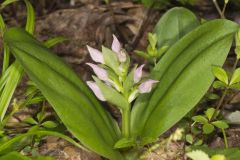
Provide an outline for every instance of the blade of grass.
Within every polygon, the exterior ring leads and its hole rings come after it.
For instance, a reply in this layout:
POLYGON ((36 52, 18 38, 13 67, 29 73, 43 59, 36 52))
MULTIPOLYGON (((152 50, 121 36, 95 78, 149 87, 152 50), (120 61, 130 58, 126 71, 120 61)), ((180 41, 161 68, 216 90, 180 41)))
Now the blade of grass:
POLYGON ((44 45, 48 48, 50 48, 58 44, 68 40, 68 39, 62 36, 59 36, 51 38, 44 42, 44 45))
POLYGON ((24 0, 25 3, 27 8, 27 20, 25 28, 26 30, 27 31, 32 34, 33 34, 34 30, 35 22, 35 13, 33 7, 29 1, 28 0, 24 0))
POLYGON ((2 9, 8 5, 18 1, 20 0, 5 0, 1 5, 1 9, 2 9))
POLYGON ((26 137, 33 136, 31 135, 46 136, 52 136, 59 137, 69 142, 77 147, 78 147, 86 151, 88 151, 87 149, 75 141, 71 138, 60 133, 54 131, 41 130, 37 131, 27 132, 28 133, 18 135, 11 139, 0 145, 0 153, 12 146, 13 144, 17 142, 26 137))
POLYGON ((12 65, 12 67, 8 77, 7 80, 6 84, 1 95, 0 104, 0 120, 2 121, 6 113, 7 109, 9 105, 15 90, 23 74, 23 70, 19 63, 16 60, 12 65))
MULTIPOLYGON (((4 54, 3 52, 4 56, 3 61, 2 74, 4 74, 4 73, 7 69, 9 65, 10 51, 7 45, 5 43, 3 44, 4 50, 4 54)), ((0 28, 2 36, 5 30, 6 30, 6 26, 2 16, 0 13, 0 28)))

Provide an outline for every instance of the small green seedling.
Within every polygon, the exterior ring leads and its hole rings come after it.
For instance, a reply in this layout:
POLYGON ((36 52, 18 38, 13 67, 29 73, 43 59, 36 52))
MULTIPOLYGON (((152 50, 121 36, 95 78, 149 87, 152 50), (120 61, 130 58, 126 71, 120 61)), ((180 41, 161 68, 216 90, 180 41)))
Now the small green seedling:
POLYGON ((166 45, 165 45, 159 49, 158 50, 157 43, 157 34, 155 33, 148 33, 148 37, 149 45, 148 44, 147 49, 144 53, 144 51, 135 51, 137 55, 138 55, 146 59, 151 61, 152 63, 153 61, 155 65, 157 62, 161 57, 167 50, 170 47, 166 45))
POLYGON ((212 108, 208 108, 204 114, 205 115, 199 115, 192 117, 193 122, 194 121, 193 125, 199 124, 198 125, 201 127, 202 133, 207 135, 213 133, 216 128, 220 129, 222 132, 224 137, 225 143, 226 148, 228 148, 228 145, 226 136, 225 129, 229 128, 229 127, 228 123, 223 120, 215 120, 213 116, 214 116, 215 112, 219 112, 212 108))

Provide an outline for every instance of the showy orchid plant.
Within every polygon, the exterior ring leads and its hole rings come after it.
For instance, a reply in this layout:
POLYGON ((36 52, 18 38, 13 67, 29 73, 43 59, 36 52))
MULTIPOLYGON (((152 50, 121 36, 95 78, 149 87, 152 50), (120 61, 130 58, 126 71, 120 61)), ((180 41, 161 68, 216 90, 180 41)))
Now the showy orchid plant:
POLYGON ((97 76, 93 76, 94 81, 88 81, 86 85, 73 70, 35 38, 24 30, 17 28, 10 29, 4 33, 4 40, 17 60, 24 70, 46 98, 56 112, 63 123, 72 134, 78 140, 87 148, 110 160, 138 160, 146 144, 150 144, 156 141, 156 139, 184 117, 197 104, 207 91, 214 79, 212 71, 212 66, 222 66, 230 49, 234 35, 239 27, 236 23, 224 19, 218 20, 214 20, 201 24, 193 13, 187 9, 177 7, 170 10, 162 16, 155 29, 154 34, 149 36, 150 46, 147 50, 147 57, 145 53, 141 54, 150 61, 154 60, 154 67, 150 67, 149 76, 144 76, 143 71, 144 65, 134 66, 130 69, 130 58, 117 39, 114 35, 111 49, 103 47, 101 52, 88 46, 91 58, 97 63, 86 63, 92 68, 97 76), (97 99, 101 101, 106 101, 117 107, 120 111, 122 115, 121 130, 117 124, 116 119, 110 115, 103 105, 97 99), (160 55, 161 48, 165 48, 166 53, 160 55), (89 88, 93 89, 93 94, 89 88))
POLYGON ((158 83, 158 80, 147 79, 143 78, 143 70, 144 64, 140 65, 139 67, 135 66, 131 71, 129 71, 130 61, 130 57, 122 47, 119 41, 115 35, 113 35, 113 40, 111 50, 102 46, 102 52, 94 48, 87 46, 89 52, 91 57, 94 62, 99 64, 87 63, 93 70, 97 77, 93 76, 94 81, 87 81, 87 84, 92 90, 98 99, 102 101, 108 101, 112 103, 118 107, 121 111, 122 115, 122 135, 128 138, 129 134, 129 123, 130 118, 128 117, 131 109, 131 103, 136 99, 139 94, 149 93, 152 89, 154 84, 158 83), (123 103, 119 103, 119 100, 122 100, 123 103), (113 93, 116 96, 112 96, 113 93))

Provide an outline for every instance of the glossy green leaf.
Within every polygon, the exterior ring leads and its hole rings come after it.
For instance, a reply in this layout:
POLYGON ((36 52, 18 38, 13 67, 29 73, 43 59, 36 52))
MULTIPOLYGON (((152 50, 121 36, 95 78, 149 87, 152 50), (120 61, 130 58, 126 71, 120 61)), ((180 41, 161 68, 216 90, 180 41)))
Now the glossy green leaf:
POLYGON ((230 49, 232 42, 234 33, 238 30, 238 26, 236 23, 226 20, 214 20, 205 23, 194 30, 185 36, 171 47, 158 63, 151 74, 152 78, 160 81, 152 93, 139 96, 134 105, 131 116, 131 132, 133 136, 144 138, 145 137, 149 137, 156 138, 170 128, 190 111, 200 100, 204 96, 214 79, 214 76, 212 72, 212 66, 215 65, 222 66, 230 49))
POLYGON ((210 122, 210 119, 211 121, 213 114, 214 116, 215 110, 214 108, 210 108, 206 110, 208 111, 205 112, 205 114, 210 122))
POLYGON ((238 83, 234 84, 233 84, 229 87, 232 89, 240 90, 240 84, 238 83))
POLYGON ((225 129, 229 128, 229 126, 225 121, 221 121, 220 120, 212 122, 213 125, 220 129, 225 129))
POLYGON ((24 119, 23 122, 34 125, 38 124, 36 120, 35 121, 32 117, 28 117, 24 119))
POLYGON ((240 82, 240 68, 237 68, 234 72, 231 79, 230 84, 230 85, 240 82))
POLYGON ((214 130, 214 126, 212 124, 206 123, 208 124, 204 124, 203 127, 203 133, 205 134, 209 134, 213 132, 214 130))
POLYGON ((218 66, 213 66, 212 69, 213 73, 217 79, 221 81, 222 82, 224 82, 227 86, 228 84, 228 76, 225 70, 222 68, 218 66))
POLYGON ((50 128, 49 129, 57 127, 59 125, 55 122, 51 121, 47 121, 41 124, 41 125, 46 128, 50 128))
POLYGON ((4 39, 10 47, 12 52, 30 77, 36 84, 42 93, 53 107, 56 112, 71 133, 85 145, 85 146, 101 155, 114 160, 121 160, 122 156, 119 151, 113 149, 115 142, 119 139, 120 133, 119 129, 115 122, 99 103, 88 88, 71 69, 70 67, 65 64, 62 60, 52 53, 43 45, 29 34, 21 29, 13 28, 7 31, 4 36, 4 39))
POLYGON ((218 80, 214 81, 213 86, 213 87, 217 89, 220 88, 226 88, 228 85, 221 81, 218 80))
POLYGON ((33 34, 35 25, 35 13, 33 7, 29 1, 30 0, 24 0, 24 1, 26 5, 27 11, 27 15, 26 28, 25 26, 26 31, 27 31, 32 34, 33 34))
POLYGON ((208 120, 203 116, 200 115, 192 117, 192 120, 196 122, 202 123, 203 124, 208 123, 208 120))
POLYGON ((160 48, 167 45, 167 46, 171 46, 172 45, 180 39, 186 34, 194 29, 199 25, 199 21, 198 21, 196 16, 189 10, 181 7, 176 7, 171 9, 162 16, 160 20, 157 24, 154 30, 154 31, 157 35, 158 41, 158 47, 160 48))

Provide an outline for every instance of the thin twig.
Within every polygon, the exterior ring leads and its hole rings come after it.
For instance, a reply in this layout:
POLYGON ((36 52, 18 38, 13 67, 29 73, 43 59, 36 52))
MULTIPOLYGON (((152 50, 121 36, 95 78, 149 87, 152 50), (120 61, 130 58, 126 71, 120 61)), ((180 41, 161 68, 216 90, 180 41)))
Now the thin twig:
MULTIPOLYGON (((212 0, 219 14, 222 19, 226 19, 225 18, 224 14, 225 10, 224 8, 224 12, 221 10, 217 1, 218 0, 212 0)), ((226 4, 225 3, 225 5, 226 5, 226 4)), ((225 7, 226 9, 226 6, 225 7)))

